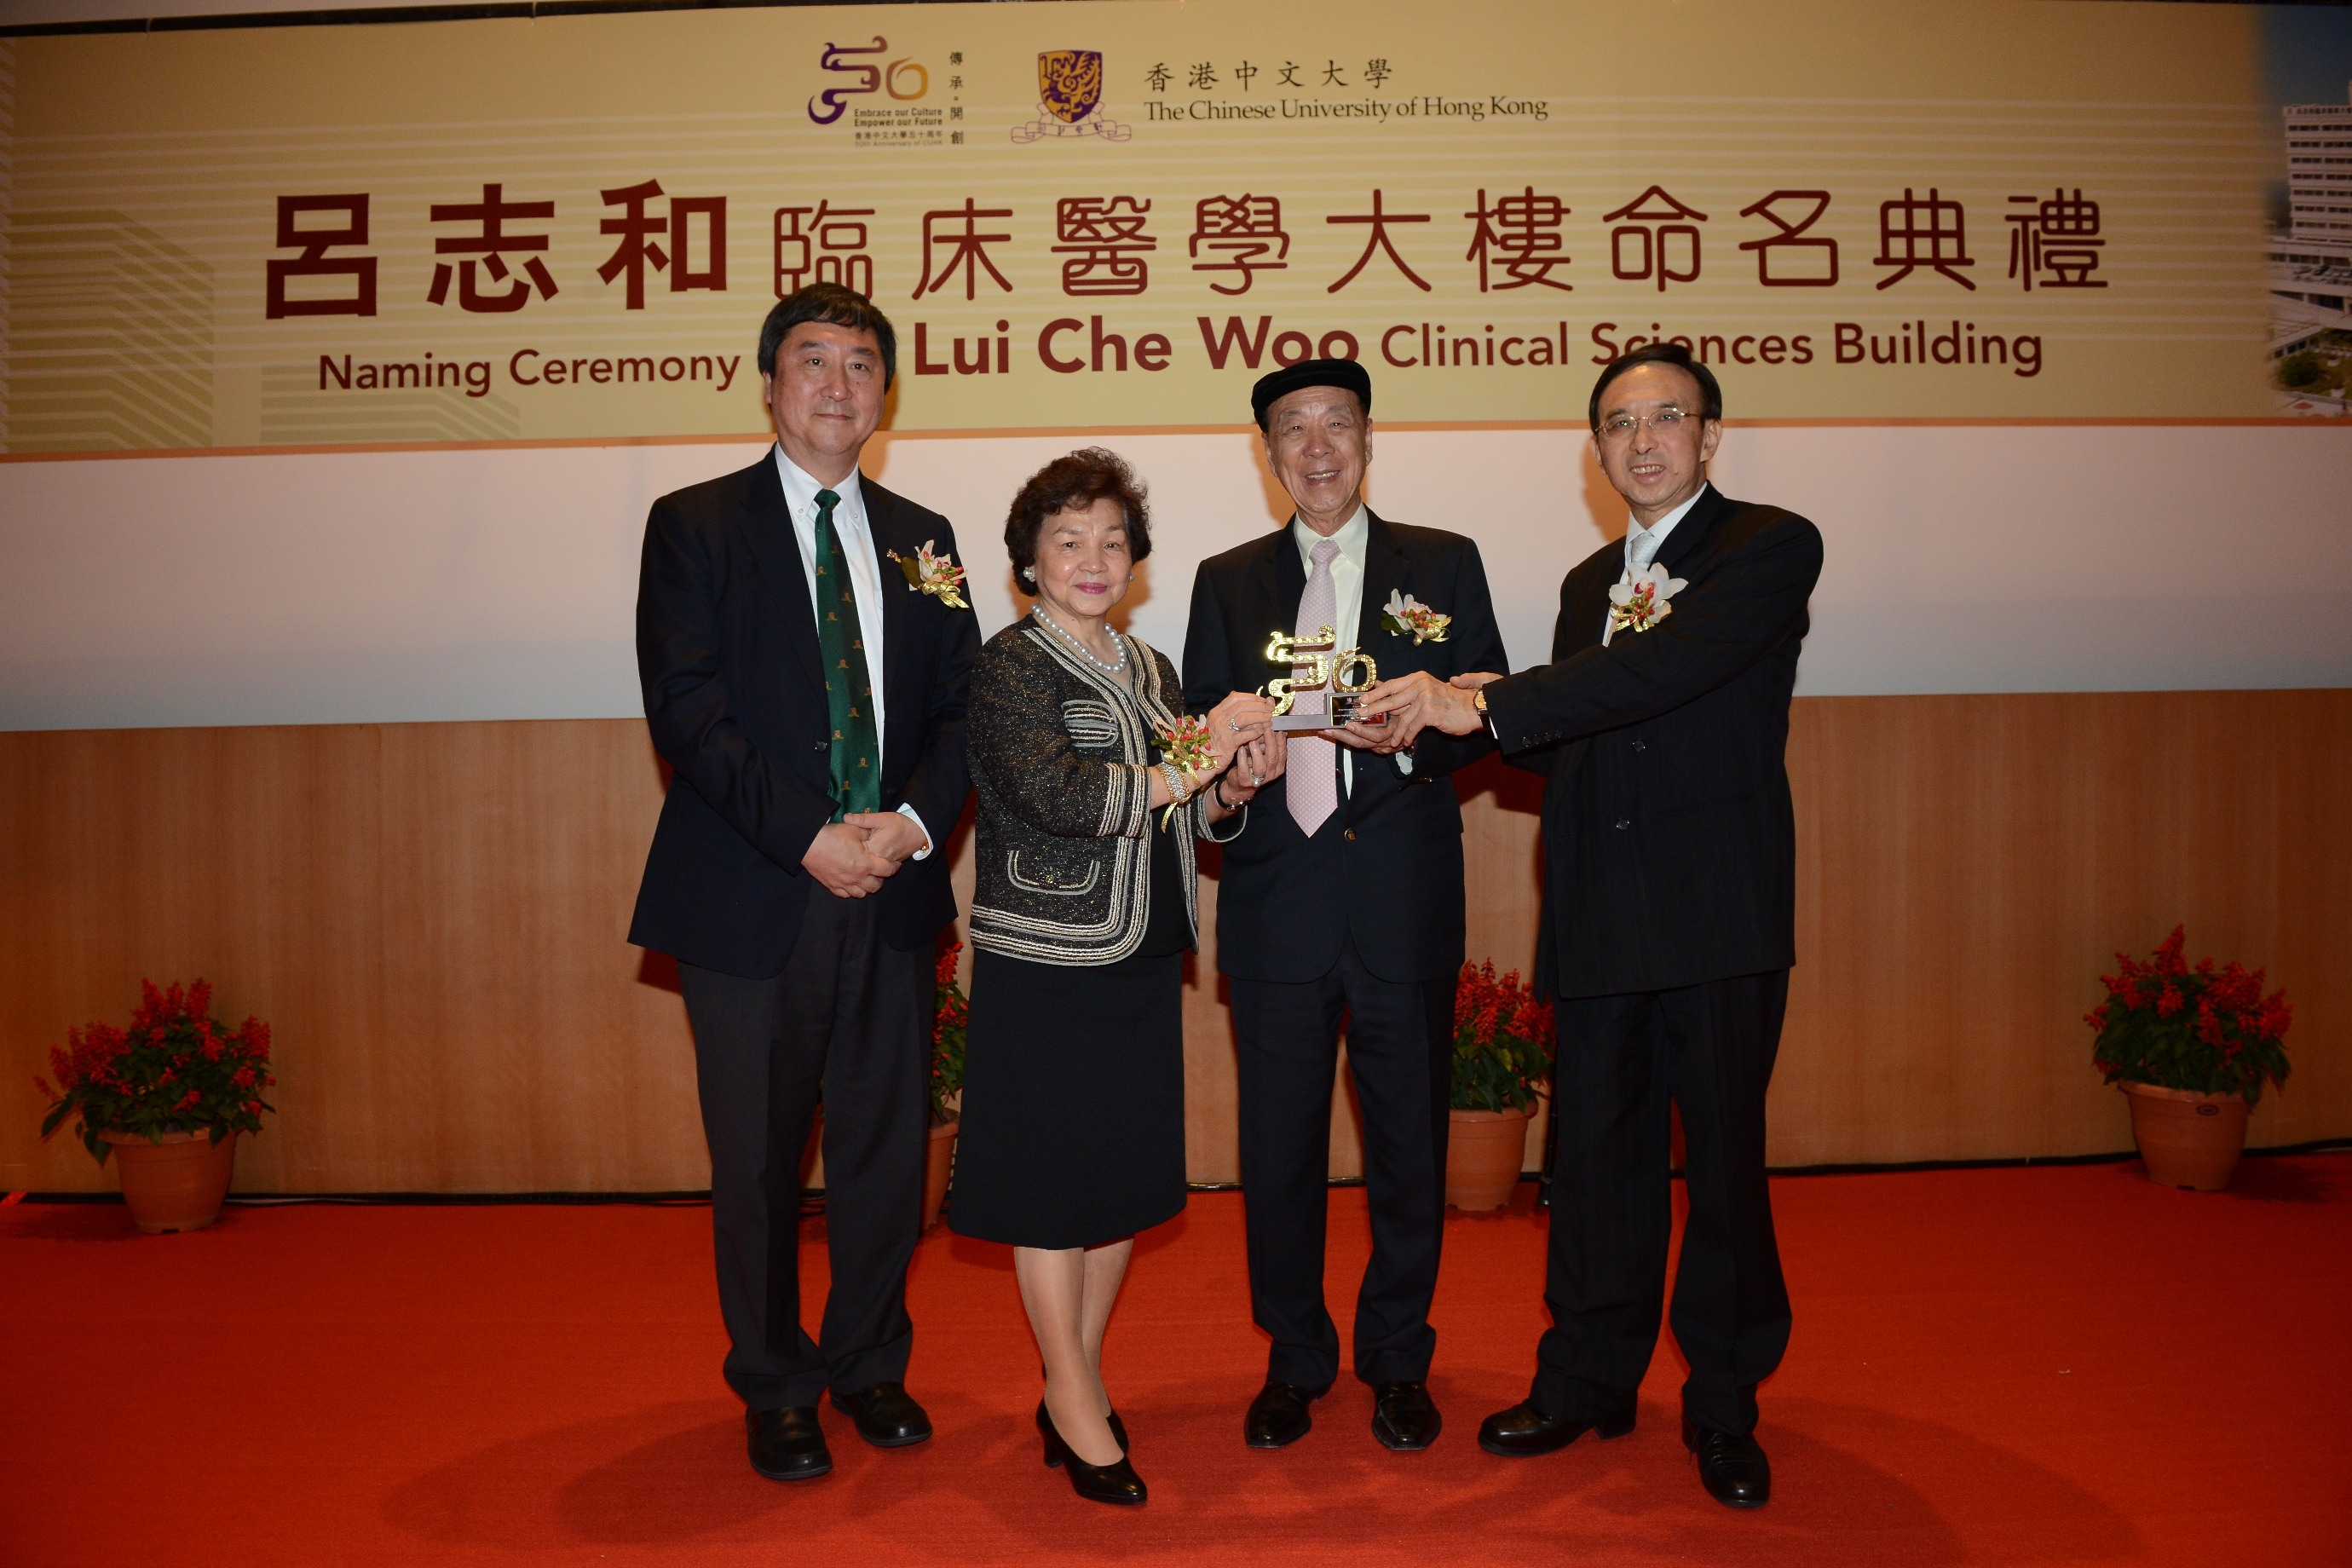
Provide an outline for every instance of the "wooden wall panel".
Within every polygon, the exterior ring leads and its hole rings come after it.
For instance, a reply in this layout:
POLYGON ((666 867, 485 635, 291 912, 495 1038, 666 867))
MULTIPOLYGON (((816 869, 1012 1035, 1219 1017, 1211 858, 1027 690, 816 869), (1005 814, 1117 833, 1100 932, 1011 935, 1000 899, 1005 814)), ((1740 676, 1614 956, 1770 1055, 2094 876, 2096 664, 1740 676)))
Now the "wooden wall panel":
MULTIPOLYGON (((127 1015, 141 976, 214 979, 224 1015, 260 1012, 277 1029, 280 1114, 239 1152, 244 1191, 677 1191, 707 1183, 683 1009, 667 969, 622 940, 661 784, 640 723, 615 721, 0 734, 0 1187, 90 1191, 113 1184, 67 1135, 42 1145, 32 1077, 71 1023, 127 1015)), ((2185 919, 2193 948, 2266 963, 2296 1002, 2292 1087, 2255 1113, 2258 1145, 2352 1133, 2352 691, 1816 699, 1797 703, 1790 752, 1801 820, 1800 962, 1772 1108, 1772 1158, 1780 1164, 2071 1154, 2128 1146, 2121 1098, 2095 1082, 2081 1018, 2116 946, 2145 950, 2185 919)), ((1508 968, 1530 962, 1537 901, 1536 781, 1491 763, 1465 777, 1471 952, 1508 968)), ((1189 1155, 1195 1180, 1234 1179, 1233 1048, 1212 947, 1187 973, 1189 1155)), ((1333 1172, 1361 1169, 1351 1103, 1335 1096, 1333 1172)), ((969 827, 952 846, 969 895, 969 827)))
POLYGON ((682 1005, 673 991, 640 983, 641 956, 621 940, 660 784, 641 723, 540 722, 13 734, 0 745, 0 1185, 62 1190, 111 1185, 67 1133, 45 1147, 32 1138, 39 1104, 29 1079, 70 1023, 128 1015, 142 977, 213 979, 224 1016, 259 1012, 274 1027, 279 1114, 239 1150, 239 1188, 257 1191, 684 1190, 707 1184, 682 1005))
POLYGON ((1800 819, 1799 966, 1772 1109, 1772 1157, 1780 1163, 2012 1157, 2128 1148, 2128 1117, 2120 1095, 2099 1085, 2088 1067, 2087 1012, 2118 948, 2144 953, 2183 921, 2193 950, 2265 965, 2296 1005, 2291 1087, 2256 1110, 2250 1139, 2267 1145, 2351 1134, 2352 924, 2352 694, 2341 690, 1972 696, 1799 701, 1790 751, 1800 819))

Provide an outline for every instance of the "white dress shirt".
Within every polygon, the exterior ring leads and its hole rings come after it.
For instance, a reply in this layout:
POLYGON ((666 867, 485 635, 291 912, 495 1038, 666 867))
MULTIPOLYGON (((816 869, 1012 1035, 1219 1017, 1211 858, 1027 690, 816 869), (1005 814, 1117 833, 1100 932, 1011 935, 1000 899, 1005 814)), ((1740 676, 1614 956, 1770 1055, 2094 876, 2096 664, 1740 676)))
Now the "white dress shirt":
MULTIPOLYGON (((860 637, 868 669, 877 736, 877 766, 882 765, 887 747, 882 576, 863 500, 859 472, 854 468, 839 484, 825 487, 793 462, 778 445, 773 453, 804 572, 814 616, 824 614, 815 598, 815 525, 818 489, 831 488, 839 498, 833 513, 834 529, 847 563, 860 627, 860 637)), ((912 807, 902 804, 898 809, 923 832, 926 842, 912 858, 925 859, 933 847, 927 827, 912 807)))
MULTIPOLYGON (((1331 562, 1336 609, 1336 651, 1359 647, 1370 518, 1368 509, 1360 502, 1355 511, 1331 538, 1339 547, 1339 554, 1331 562)), ((1312 548, 1325 537, 1318 534, 1295 516, 1290 529, 1305 570, 1313 574, 1312 548)), ((1353 773, 1352 749, 1341 742, 1342 789, 1351 793, 1353 773)), ((1411 755, 1400 752, 1394 757, 1402 773, 1412 773, 1411 755)), ((1297 628, 1303 633, 1315 628, 1297 628)))

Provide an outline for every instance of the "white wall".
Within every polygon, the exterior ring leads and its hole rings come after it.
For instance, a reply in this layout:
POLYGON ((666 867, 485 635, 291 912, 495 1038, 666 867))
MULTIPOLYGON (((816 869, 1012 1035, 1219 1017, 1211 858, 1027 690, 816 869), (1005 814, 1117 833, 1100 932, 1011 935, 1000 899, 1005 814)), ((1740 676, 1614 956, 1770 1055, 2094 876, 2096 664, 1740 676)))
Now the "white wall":
MULTIPOLYGON (((633 715, 640 710, 630 640, 637 544, 647 506, 656 495, 753 459, 753 447, 675 446, 154 458, 0 463, 0 729, 32 729, 633 715)), ((1727 491, 1801 510, 1823 527, 1829 550, 1800 685, 1807 694, 2352 686, 2352 426, 2315 423, 2270 426, 1733 427, 1715 470, 1727 491)), ((1622 513, 1572 431, 1391 432, 1378 434, 1370 499, 1385 516, 1467 531, 1480 542, 1515 667, 1543 656, 1564 570, 1622 528, 1622 513)), ((1270 527, 1280 516, 1250 433, 1108 437, 1151 484, 1157 547, 1131 604, 1133 630, 1178 658, 1194 563, 1270 527)), ((868 449, 868 471, 956 521, 986 630, 1017 614, 998 537, 1006 503, 1026 473, 1076 443, 1066 437, 890 438, 868 449)))

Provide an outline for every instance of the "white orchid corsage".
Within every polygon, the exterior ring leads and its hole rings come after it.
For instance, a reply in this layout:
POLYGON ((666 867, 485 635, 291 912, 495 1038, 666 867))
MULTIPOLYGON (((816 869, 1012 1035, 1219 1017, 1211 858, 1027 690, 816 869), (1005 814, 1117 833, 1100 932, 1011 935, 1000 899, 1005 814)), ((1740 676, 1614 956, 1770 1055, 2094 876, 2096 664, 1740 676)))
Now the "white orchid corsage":
POLYGON ((1391 634, 1412 637, 1415 647, 1426 642, 1444 642, 1451 619, 1398 590, 1392 590, 1382 614, 1382 626, 1391 634))
POLYGON ((1643 574, 1628 573, 1623 581, 1607 590, 1612 606, 1602 641, 1606 647, 1618 630, 1626 628, 1637 633, 1651 629, 1672 612, 1671 598, 1688 584, 1685 579, 1669 577, 1664 568, 1653 563, 1643 574))
POLYGON ((910 589, 936 598, 950 608, 963 609, 970 607, 961 592, 966 572, 948 555, 933 552, 933 541, 926 540, 914 558, 903 556, 894 550, 886 552, 900 566, 910 589))

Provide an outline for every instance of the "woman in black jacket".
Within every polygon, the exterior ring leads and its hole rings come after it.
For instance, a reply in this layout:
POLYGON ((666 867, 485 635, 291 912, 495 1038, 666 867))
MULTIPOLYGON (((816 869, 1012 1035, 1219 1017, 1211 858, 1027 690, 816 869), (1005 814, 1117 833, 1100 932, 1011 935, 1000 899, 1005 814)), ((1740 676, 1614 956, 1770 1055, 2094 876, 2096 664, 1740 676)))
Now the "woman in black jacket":
POLYGON ((1015 497, 1005 533, 1021 585, 1038 599, 1032 614, 989 640, 973 672, 967 729, 978 799, 973 972, 962 1121, 951 1221, 960 1233, 1014 1246, 1016 1276, 1045 1367, 1046 1389, 1036 1415, 1048 1465, 1064 1465, 1081 1497, 1129 1505, 1146 1500, 1099 1374, 1103 1333, 1138 1232, 1172 1217, 1185 1204, 1181 955, 1196 942, 1194 836, 1228 840, 1244 828, 1248 798, 1279 769, 1266 699, 1234 692, 1205 718, 1206 733, 1186 745, 1181 682, 1168 659, 1107 621, 1150 547, 1142 487, 1115 454, 1091 447, 1048 464, 1015 497))

